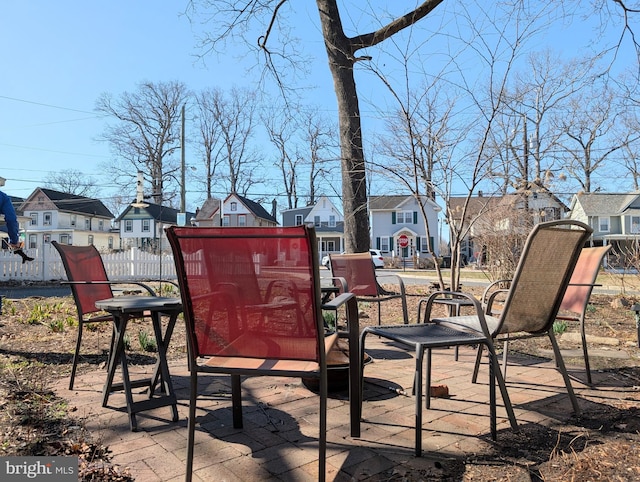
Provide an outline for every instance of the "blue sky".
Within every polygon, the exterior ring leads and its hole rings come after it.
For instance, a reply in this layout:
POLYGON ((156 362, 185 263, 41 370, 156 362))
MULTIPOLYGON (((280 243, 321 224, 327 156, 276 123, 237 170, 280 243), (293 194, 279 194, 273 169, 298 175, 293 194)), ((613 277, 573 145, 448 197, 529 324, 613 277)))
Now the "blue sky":
POLYGON ((198 89, 213 85, 224 87, 244 82, 243 71, 233 67, 232 58, 225 64, 225 59, 210 59, 208 68, 196 60, 196 41, 187 18, 179 17, 179 3, 153 0, 111 0, 106 2, 27 0, 16 2, 4 2, 0 19, 0 56, 3 73, 0 78, 0 175, 8 180, 4 190, 13 195, 26 197, 50 171, 73 169, 104 179, 99 168, 100 163, 110 160, 108 145, 95 140, 103 131, 104 121, 93 111, 95 102, 102 92, 108 92, 117 95, 125 91, 134 91, 138 83, 148 80, 155 82, 177 80, 185 82, 189 88, 198 89))
MULTIPOLYGON (((95 102, 102 92, 109 92, 115 95, 134 90, 139 82, 148 80, 153 82, 179 80, 195 91, 206 87, 229 88, 234 85, 250 85, 252 80, 232 51, 219 58, 209 57, 205 65, 197 60, 196 37, 187 19, 179 15, 184 1, 137 0, 84 1, 74 0, 23 0, 3 3, 0 16, 0 59, 3 65, 0 80, 0 175, 8 180, 4 190, 11 195, 27 197, 51 171, 74 169, 99 179, 108 191, 110 185, 100 170, 100 164, 110 159, 108 145, 95 141, 104 129, 104 121, 93 112, 95 102)), ((323 103, 330 114, 335 114, 335 99, 320 36, 315 25, 315 2, 309 2, 298 14, 298 35, 305 35, 307 48, 312 57, 313 81, 321 88, 308 90, 313 102, 323 103)), ((571 52, 579 40, 591 34, 577 22, 545 40, 571 52)), ((358 11, 352 10, 344 22, 368 27, 375 24, 364 8, 358 11)), ((435 30, 455 9, 456 2, 445 2, 441 7, 442 17, 432 20, 435 30)), ((359 84, 362 99, 376 99, 375 84, 359 84)), ((383 0, 371 0, 371 4, 388 5, 383 0)), ((363 105, 365 117, 374 111, 363 105)))

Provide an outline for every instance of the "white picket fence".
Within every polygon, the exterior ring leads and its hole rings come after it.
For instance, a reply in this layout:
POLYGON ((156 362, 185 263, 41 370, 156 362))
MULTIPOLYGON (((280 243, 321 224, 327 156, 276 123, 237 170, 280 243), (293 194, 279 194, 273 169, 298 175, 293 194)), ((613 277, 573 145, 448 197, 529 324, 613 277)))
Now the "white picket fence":
MULTIPOLYGON (((113 281, 151 279, 176 279, 175 267, 172 254, 157 255, 141 251, 133 247, 130 251, 111 253, 103 253, 102 256, 109 279, 113 281)), ((36 250, 24 250, 27 254, 35 259, 30 262, 22 263, 22 258, 14 253, 4 250, 0 250, 0 283, 12 281, 43 281, 66 280, 66 274, 58 252, 48 244, 45 248, 36 250)))

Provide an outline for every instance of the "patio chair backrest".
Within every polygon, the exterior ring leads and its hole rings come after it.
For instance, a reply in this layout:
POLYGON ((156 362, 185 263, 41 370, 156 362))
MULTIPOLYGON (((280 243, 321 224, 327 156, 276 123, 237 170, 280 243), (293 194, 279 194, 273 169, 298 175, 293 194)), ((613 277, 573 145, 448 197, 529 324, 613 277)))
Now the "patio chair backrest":
POLYGON ((583 313, 587 305, 603 259, 607 252, 611 249, 611 245, 606 246, 587 248, 582 249, 560 307, 560 311, 567 311, 579 314, 583 313))
POLYGON ((374 297, 380 295, 379 286, 376 278, 375 267, 371 258, 371 254, 368 252, 364 253, 344 254, 335 254, 330 255, 330 264, 333 277, 345 279, 349 292, 353 293, 357 296, 369 296, 374 297))
POLYGON ((560 220, 541 223, 535 226, 527 239, 501 313, 500 320, 496 333, 512 333, 521 332, 538 333, 548 331, 554 322, 581 250, 592 232, 590 227, 581 222, 569 220, 560 220))
MULTIPOLYGON (((52 244, 60 254, 64 266, 68 281, 73 282, 98 282, 109 281, 101 255, 93 245, 87 246, 74 246, 61 244, 52 240, 52 244)), ((101 311, 94 306, 96 301, 113 297, 112 288, 107 284, 72 284, 70 286, 80 318, 87 314, 101 311)))
POLYGON ((183 304, 192 357, 218 356, 319 361, 319 343, 323 322, 320 306, 320 288, 316 241, 313 228, 298 226, 277 228, 191 227, 171 227, 166 232, 173 251, 183 304))

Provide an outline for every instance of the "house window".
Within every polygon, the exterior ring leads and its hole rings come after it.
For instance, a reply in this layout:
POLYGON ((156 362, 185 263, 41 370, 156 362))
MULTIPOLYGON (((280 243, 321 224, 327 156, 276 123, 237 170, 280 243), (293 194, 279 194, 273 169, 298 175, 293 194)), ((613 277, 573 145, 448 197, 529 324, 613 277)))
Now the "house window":
POLYGON ((389 238, 384 236, 380 238, 380 250, 384 252, 388 252, 390 251, 389 246, 389 238))
POLYGON ((76 226, 77 221, 77 217, 76 215, 72 215, 71 218, 71 226, 76 226))
POLYGON ((93 245, 94 243, 94 237, 93 235, 89 235, 88 238, 88 243, 89 245, 93 245))
POLYGON ((49 234, 44 234, 43 236, 43 240, 45 244, 49 244, 51 241, 51 235, 49 234))
POLYGON ((33 234, 30 234, 29 237, 29 248, 32 249, 36 248, 37 246, 37 235, 33 234))
POLYGON ((427 237, 422 237, 421 240, 421 246, 420 250, 423 252, 429 252, 428 239, 427 237))
POLYGON ((125 224, 124 229, 125 232, 132 232, 133 230, 133 221, 131 220, 125 220, 125 224))
POLYGON ((246 227, 246 215, 242 214, 240 215, 238 215, 238 226, 244 227, 245 225, 246 227))
POLYGON ((320 227, 321 225, 320 216, 314 216, 314 226, 316 227, 320 227))
POLYGON ((36 213, 32 213, 31 216, 31 220, 30 225, 37 225, 38 223, 38 214, 36 213))
POLYGON ((230 209, 233 213, 233 211, 237 211, 237 202, 231 202, 230 205, 230 209))
POLYGON ((295 225, 298 226, 303 224, 303 215, 300 214, 296 214, 295 217, 295 225))
POLYGON ((142 231, 145 232, 149 232, 150 230, 150 219, 143 219, 142 222, 142 231))
POLYGON ((327 241, 326 244, 326 250, 330 252, 334 252, 335 250, 335 242, 333 241, 327 241))
POLYGON ((114 246, 113 247, 114 240, 112 236, 111 236, 109 237, 108 238, 108 247, 111 251, 112 250, 114 246))
POLYGON ((399 224, 413 224, 413 213, 410 211, 398 211, 396 214, 396 223, 399 224))
POLYGON ((45 212, 43 215, 43 225, 48 226, 50 226, 52 223, 52 214, 49 212, 45 212))
POLYGON ((91 228, 91 220, 92 219, 88 218, 86 219, 85 220, 85 230, 90 230, 91 228))
POLYGON ((230 219, 229 215, 224 215, 223 218, 223 223, 222 225, 227 227, 230 226, 230 219))
POLYGON ((335 227, 336 225, 336 220, 335 215, 330 215, 329 218, 329 227, 335 227))
POLYGON ((104 230, 104 220, 99 220, 99 230, 102 231, 104 230))
POLYGON ((632 216, 631 219, 631 233, 634 234, 640 234, 640 216, 632 216))
POLYGON ((609 217, 599 217, 599 231, 602 232, 609 232, 610 230, 610 221, 609 217))
POLYGON ((68 245, 70 244, 70 240, 69 235, 65 234, 61 234, 60 237, 60 244, 68 245))

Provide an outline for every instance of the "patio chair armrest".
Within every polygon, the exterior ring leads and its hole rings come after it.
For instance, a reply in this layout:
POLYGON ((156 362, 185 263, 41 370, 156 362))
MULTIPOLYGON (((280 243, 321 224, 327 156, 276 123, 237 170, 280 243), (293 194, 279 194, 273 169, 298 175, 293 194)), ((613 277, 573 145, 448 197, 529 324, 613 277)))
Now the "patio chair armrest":
POLYGON ((475 308, 482 333, 487 339, 491 339, 492 336, 488 328, 482 303, 472 294, 464 292, 440 291, 436 291, 427 298, 426 313, 429 315, 425 317, 426 320, 431 321, 431 311, 433 303, 438 299, 442 297, 465 299, 469 304, 475 308))
POLYGON ((177 288, 179 291, 179 283, 176 281, 169 279, 147 279, 143 280, 140 280, 140 283, 165 283, 170 284, 177 288))
MULTIPOLYGON (((391 278, 395 279, 399 287, 400 292, 404 297, 405 295, 405 285, 403 279, 399 275, 395 274, 380 274, 376 276, 376 280, 378 280, 386 278, 391 278)), ((387 294, 384 289, 383 290, 383 294, 387 294)), ((378 281, 378 285, 381 289, 381 286, 379 282, 378 281)))
POLYGON ((326 310, 336 310, 346 303, 350 299, 356 296, 352 293, 347 292, 341 294, 326 302, 321 305, 321 309, 326 310))
POLYGON ((348 284, 345 278, 343 277, 332 277, 331 276, 330 281, 331 279, 334 285, 339 287, 341 291, 339 292, 344 293, 348 292, 348 284))
POLYGON ((356 350, 353 352, 357 352, 359 332, 359 323, 357 297, 352 293, 344 293, 321 305, 322 310, 336 310, 345 304, 345 312, 347 324, 347 331, 338 331, 338 336, 341 338, 348 338, 349 342, 350 350, 356 350))
POLYGON ((487 304, 486 302, 491 293, 495 291, 503 291, 505 288, 496 288, 501 285, 510 284, 512 280, 510 279, 500 279, 490 283, 484 290, 481 298, 481 302, 485 305, 487 304))
POLYGON ((139 281, 90 281, 61 281, 60 284, 75 285, 86 285, 90 284, 103 285, 108 285, 112 286, 117 285, 136 285, 141 287, 148 291, 152 296, 156 296, 156 292, 151 287, 144 283, 139 281))
POLYGON ((498 295, 508 293, 509 289, 502 289, 493 291, 489 296, 488 299, 483 299, 482 306, 483 304, 485 314, 493 315, 493 305, 498 295))

